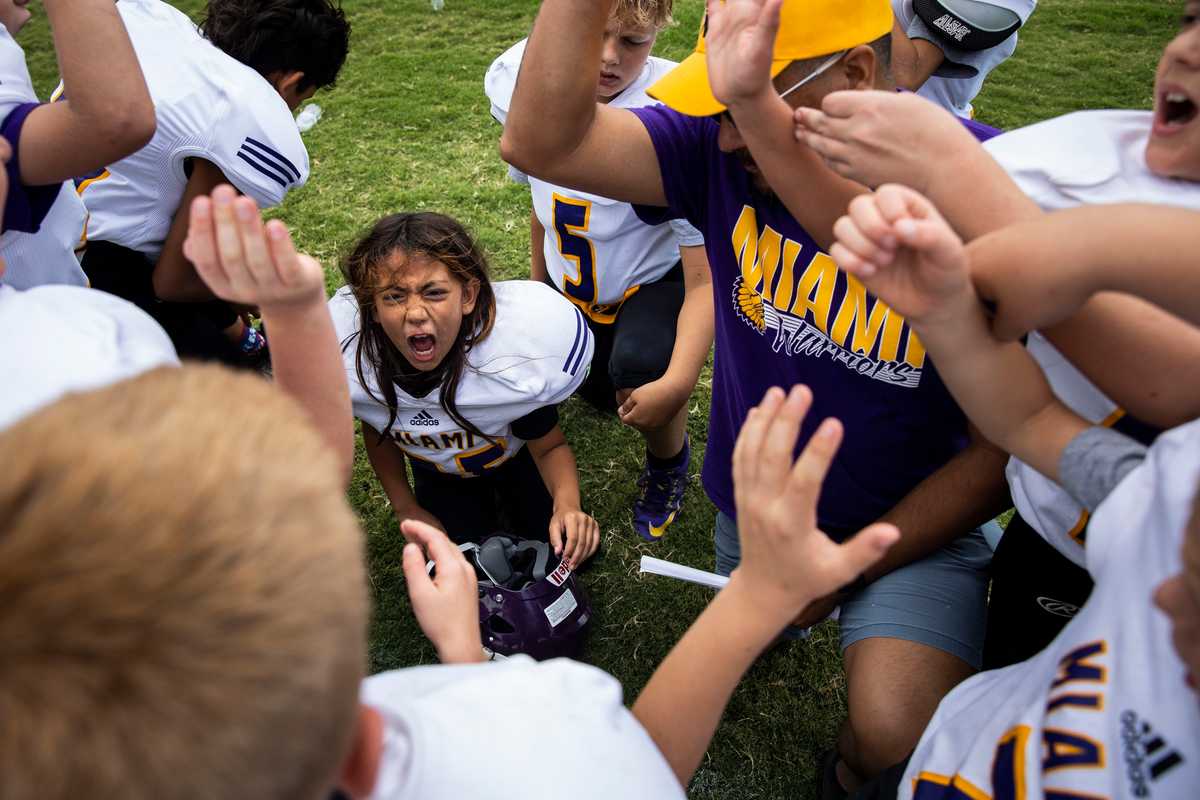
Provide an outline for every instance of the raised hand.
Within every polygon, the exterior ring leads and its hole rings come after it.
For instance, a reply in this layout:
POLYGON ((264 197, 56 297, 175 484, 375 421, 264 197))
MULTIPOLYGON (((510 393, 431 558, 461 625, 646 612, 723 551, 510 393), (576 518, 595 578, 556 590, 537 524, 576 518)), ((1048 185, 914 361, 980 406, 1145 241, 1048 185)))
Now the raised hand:
POLYGON ((188 236, 184 243, 184 254, 195 267, 198 274, 218 297, 236 304, 282 310, 325 302, 323 269, 316 260, 296 251, 287 227, 277 219, 264 224, 254 199, 237 194, 231 186, 223 185, 216 188, 210 197, 198 197, 191 206, 188 236))
POLYGON ((773 91, 771 71, 775 38, 779 25, 780 10, 783 0, 707 0, 707 34, 705 38, 710 87, 715 99, 728 106, 767 90, 773 91))
POLYGON ((838 91, 825 96, 821 109, 801 107, 794 112, 796 138, 814 150, 833 171, 872 188, 893 181, 927 192, 932 182, 954 178, 960 160, 979 156, 983 152, 975 139, 953 115, 931 102, 915 94, 890 91, 838 91))
POLYGON ((851 201, 848 212, 834 224, 835 243, 829 252, 840 267, 861 280, 868 289, 897 312, 914 322, 921 322, 939 316, 942 312, 959 310, 959 302, 977 303, 972 287, 965 249, 961 241, 927 198, 906 187, 886 184, 872 194, 860 195, 851 201))
POLYGON ((835 419, 824 420, 793 464, 793 452, 802 422, 811 404, 812 394, 806 387, 796 385, 786 397, 781 389, 771 388, 759 406, 751 410, 738 437, 733 456, 733 474, 742 560, 733 577, 744 581, 745 590, 760 598, 764 612, 775 613, 783 622, 791 619, 814 599, 830 594, 851 582, 882 557, 899 536, 898 528, 884 523, 873 524, 843 544, 834 543, 817 527, 816 508, 823 480, 842 440, 842 427, 835 419))
POLYGON ((479 625, 478 586, 475 572, 462 553, 441 531, 425 523, 414 520, 405 520, 400 527, 408 542, 403 549, 402 564, 409 596, 418 622, 423 632, 435 647, 442 663, 468 663, 484 660, 479 625), (434 562, 435 571, 432 579, 426 569, 426 554, 434 562))

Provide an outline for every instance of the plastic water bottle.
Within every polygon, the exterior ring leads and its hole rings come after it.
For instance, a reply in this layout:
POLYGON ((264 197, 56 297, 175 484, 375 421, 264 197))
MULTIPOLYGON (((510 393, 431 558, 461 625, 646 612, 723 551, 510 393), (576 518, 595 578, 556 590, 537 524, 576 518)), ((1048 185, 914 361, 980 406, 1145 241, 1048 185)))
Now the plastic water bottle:
POLYGON ((309 104, 303 108, 296 118, 296 122, 298 129, 302 132, 306 132, 312 128, 318 122, 322 115, 322 108, 316 104, 309 104))
POLYGON ((431 6, 434 11, 441 11, 444 7, 444 0, 431 0, 431 6))

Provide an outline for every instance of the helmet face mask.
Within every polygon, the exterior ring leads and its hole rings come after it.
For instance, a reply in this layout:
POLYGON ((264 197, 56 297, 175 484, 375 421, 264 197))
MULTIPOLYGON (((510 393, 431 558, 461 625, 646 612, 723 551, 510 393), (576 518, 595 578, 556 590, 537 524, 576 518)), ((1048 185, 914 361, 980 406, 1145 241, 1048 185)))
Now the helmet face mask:
POLYGON ((460 545, 468 561, 475 567, 478 581, 481 635, 484 647, 506 657, 522 653, 539 660, 560 657, 579 657, 592 613, 590 601, 572 571, 556 557, 546 542, 524 540, 500 533, 477 545, 472 543, 460 545))

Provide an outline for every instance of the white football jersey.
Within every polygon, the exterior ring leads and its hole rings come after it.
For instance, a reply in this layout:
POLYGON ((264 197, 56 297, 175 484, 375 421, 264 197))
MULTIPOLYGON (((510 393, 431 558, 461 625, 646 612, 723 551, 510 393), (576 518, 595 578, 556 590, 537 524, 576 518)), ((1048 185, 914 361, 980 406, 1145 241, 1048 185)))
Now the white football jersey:
MULTIPOLYGON (((510 168, 512 178, 531 187, 533 209, 545 231, 543 250, 550 280, 595 322, 613 323, 620 305, 643 285, 661 279, 680 259, 679 246, 703 246, 703 236, 694 227, 680 220, 652 226, 640 221, 630 204, 549 184, 510 168)), ((527 40, 521 40, 493 62, 485 76, 485 88, 495 119, 505 122, 527 40)), ((657 103, 644 90, 676 66, 675 62, 651 56, 639 77, 609 104, 616 108, 636 108, 657 103)))
POLYGON ((150 316, 134 305, 111 294, 75 286, 43 286, 24 291, 0 285, 0 430, 68 393, 96 389, 161 366, 175 365, 179 363, 172 343, 165 332, 150 316))
POLYGON ((397 387, 398 414, 390 429, 386 428, 390 415, 370 369, 364 369, 365 386, 359 379, 355 360, 361 321, 358 305, 349 287, 340 288, 329 302, 339 339, 343 344, 343 359, 350 386, 354 416, 372 428, 387 435, 417 464, 449 474, 472 477, 499 466, 526 444, 512 433, 511 424, 536 410, 566 400, 585 379, 593 352, 593 337, 581 313, 550 287, 534 281, 507 281, 493 284, 497 307, 493 331, 472 349, 456 394, 456 406, 463 417, 493 439, 494 443, 462 429, 442 408, 440 388, 423 397, 414 397, 397 387))
MULTIPOLYGON (((86 218, 86 210, 75 192, 72 182, 65 182, 36 234, 17 231, 5 231, 0 237, 0 255, 7 267, 1 280, 7 285, 20 289, 46 284, 86 285, 87 281, 75 253, 86 218)), ((24 52, 4 26, 0 24, 0 119, 4 118, 17 106, 38 101, 26 63, 24 52)))
MULTIPOLYGON (((930 41, 944 51, 946 62, 918 90, 918 94, 962 117, 969 118, 973 116, 972 102, 979 93, 988 75, 1015 52, 1018 41, 1017 33, 992 48, 979 51, 962 50, 949 44, 939 31, 932 30, 914 11, 914 0, 892 0, 892 7, 897 21, 910 38, 930 41)), ((989 4, 1002 6, 1016 13, 1024 24, 1036 7, 1036 0, 989 0, 989 4)))
POLYGON ((685 794, 663 756, 640 723, 624 705, 620 683, 599 669, 566 659, 536 662, 525 655, 501 661, 478 664, 415 667, 387 672, 367 678, 362 685, 360 700, 377 711, 384 719, 383 748, 371 800, 460 800, 464 798, 520 797, 524 800, 683 800, 685 794))
POLYGON ((1086 604, 1044 651, 1020 664, 978 674, 956 687, 941 703, 911 757, 898 797, 926 799, 1061 800, 1086 798, 1176 800, 1196 797, 1200 766, 1200 698, 1185 685, 1186 667, 1172 647, 1169 619, 1151 603, 1155 588, 1182 569, 1180 549, 1200 475, 1200 420, 1163 434, 1149 451, 1145 462, 1129 474, 1097 508, 1089 530, 1086 566, 1097 584, 1086 604))
MULTIPOLYGON (((1047 212, 1085 205, 1127 203, 1157 203, 1200 210, 1200 183, 1160 177, 1150 172, 1145 161, 1145 149, 1153 120, 1152 111, 1084 111, 1070 114, 1007 133, 990 140, 984 146, 1025 192, 1047 212)), ((1007 475, 1016 508, 1030 525, 1076 563, 1083 565, 1084 555, 1080 538, 1089 517, 1067 492, 1015 457, 1008 462, 1007 475)), ((1029 336, 1028 349, 1045 373, 1054 392, 1062 402, 1093 424, 1112 424, 1124 413, 1065 359, 1048 341, 1035 332, 1029 336)))
POLYGON ((239 191, 253 198, 263 208, 279 205, 289 190, 304 185, 309 175, 309 159, 290 109, 273 87, 258 73, 212 45, 186 15, 161 0, 121 0, 116 4, 128 31, 155 106, 157 131, 148 145, 96 175, 76 179, 91 217, 86 234, 89 240, 113 242, 138 251, 157 261, 186 186, 185 160, 199 158, 213 162, 239 191))

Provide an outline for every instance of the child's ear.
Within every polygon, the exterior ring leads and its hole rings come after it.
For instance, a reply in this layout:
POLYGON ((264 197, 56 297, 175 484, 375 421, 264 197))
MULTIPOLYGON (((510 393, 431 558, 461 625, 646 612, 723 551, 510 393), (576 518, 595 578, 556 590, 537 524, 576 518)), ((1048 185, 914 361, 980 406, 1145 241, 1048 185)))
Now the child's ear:
POLYGON ((372 708, 360 703, 358 709, 358 713, 352 746, 339 770, 338 781, 338 788, 355 800, 369 797, 374 788, 377 778, 382 754, 383 738, 383 721, 381 715, 372 708))
POLYGON ((462 312, 465 317, 474 311, 476 302, 478 298, 480 283, 477 278, 473 278, 464 285, 462 296, 462 312))

